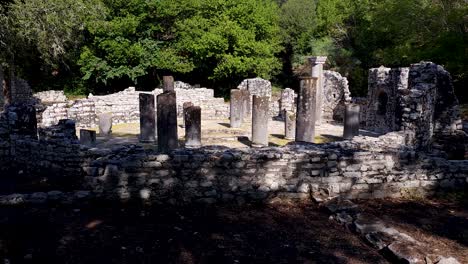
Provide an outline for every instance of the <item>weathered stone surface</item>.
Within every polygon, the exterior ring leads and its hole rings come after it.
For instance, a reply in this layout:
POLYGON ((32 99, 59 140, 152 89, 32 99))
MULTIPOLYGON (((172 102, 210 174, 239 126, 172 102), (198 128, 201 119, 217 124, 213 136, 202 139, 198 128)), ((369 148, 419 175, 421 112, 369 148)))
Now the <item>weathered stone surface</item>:
POLYGON ((349 87, 347 78, 342 76, 338 72, 330 71, 323 71, 324 80, 323 89, 322 117, 324 122, 336 121, 340 121, 344 120, 344 115, 345 105, 351 102, 349 87))
POLYGON ((186 141, 185 146, 189 148, 196 148, 201 146, 201 108, 197 106, 190 106, 185 109, 185 133, 186 141))
POLYGON ((232 89, 231 91, 230 104, 230 126, 233 128, 238 128, 241 126, 243 117, 242 115, 243 111, 243 107, 244 105, 242 93, 240 90, 236 89, 232 89))
POLYGON ((171 92, 165 92, 157 96, 157 133, 158 147, 159 151, 165 153, 177 148, 178 146, 177 119, 176 93, 173 91, 171 92))
POLYGON ((173 76, 163 76, 163 92, 165 92, 174 91, 175 89, 174 84, 174 80, 173 76))
POLYGON ((154 95, 150 94, 140 94, 139 98, 140 104, 140 136, 139 138, 141 142, 156 142, 156 117, 155 100, 154 95))
POLYGON ((254 78, 252 79, 247 79, 242 82, 237 88, 237 89, 242 90, 248 90, 251 95, 252 96, 256 95, 262 97, 271 97, 272 91, 272 86, 270 81, 262 79, 263 78, 254 78))
POLYGON ((397 110, 399 106, 398 96, 399 90, 406 90, 408 87, 408 80, 409 68, 400 68, 392 69, 381 66, 380 68, 369 69, 368 86, 366 127, 370 130, 381 133, 386 133, 391 131, 395 131, 399 128, 397 117, 397 110))
POLYGON ((398 241, 393 243, 388 246, 388 250, 399 260, 405 262, 403 263, 416 264, 426 264, 425 259, 425 252, 423 251, 417 246, 413 244, 406 242, 398 241))
POLYGON ((336 198, 331 200, 330 200, 323 203, 323 206, 327 208, 329 212, 334 213, 342 211, 352 210, 357 208, 357 205, 349 200, 338 199, 336 198))
POLYGON ((437 264, 461 264, 458 260, 452 257, 441 257, 439 261, 438 260, 437 264))
POLYGON ((92 130, 80 129, 80 143, 84 145, 90 146, 94 146, 96 143, 96 131, 92 130))
POLYGON ((242 116, 243 122, 247 122, 251 120, 252 114, 252 97, 249 91, 247 90, 241 90, 243 106, 242 104, 242 116))
POLYGON ((288 111, 285 110, 284 118, 285 120, 285 139, 292 140, 296 139, 295 138, 296 128, 296 115, 294 112, 288 111))
POLYGON ((110 136, 110 135, 112 131, 112 121, 113 121, 112 117, 112 113, 103 113, 98 116, 99 120, 99 134, 102 136, 110 136))
POLYGON ((345 114, 344 125, 343 138, 346 139, 351 139, 355 136, 359 136, 359 131, 360 119, 359 121, 360 113, 360 106, 355 104, 348 104, 346 105, 345 114))
POLYGON ((301 86, 298 100, 298 104, 296 118, 296 135, 295 137, 296 141, 307 142, 313 143, 315 140, 315 126, 316 104, 316 100, 317 78, 303 78, 301 81, 301 86))
POLYGON ((38 99, 43 103, 60 103, 67 102, 67 98, 62 90, 48 90, 50 91, 45 91, 36 93, 32 96, 38 99))
POLYGON ((184 113, 182 121, 183 121, 182 127, 185 127, 185 121, 186 117, 185 112, 186 114, 186 110, 189 106, 190 107, 195 105, 191 102, 184 102, 183 105, 183 113, 184 113))
POLYGON ((322 122, 323 108, 324 80, 323 69, 323 65, 326 61, 327 57, 325 56, 312 56, 314 57, 309 57, 309 64, 310 62, 312 68, 311 73, 311 77, 316 78, 317 78, 316 83, 317 81, 316 88, 316 107, 315 111, 316 113, 315 117, 315 121, 319 126, 322 122))
POLYGON ((269 105, 269 97, 262 97, 254 95, 253 97, 252 126, 252 146, 268 146, 268 127, 269 113, 268 109, 269 105))
POLYGON ((296 112, 296 101, 297 95, 294 91, 294 90, 289 88, 285 88, 285 89, 281 91, 281 95, 280 106, 281 116, 284 118, 285 111, 296 112))

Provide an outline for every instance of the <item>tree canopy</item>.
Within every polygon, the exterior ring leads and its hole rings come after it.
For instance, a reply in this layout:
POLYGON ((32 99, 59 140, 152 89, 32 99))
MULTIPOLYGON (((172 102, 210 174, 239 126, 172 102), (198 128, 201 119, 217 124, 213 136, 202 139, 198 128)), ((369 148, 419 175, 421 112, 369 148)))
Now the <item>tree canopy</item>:
POLYGON ((212 86, 221 93, 230 86, 235 86, 244 78, 258 76, 271 79, 278 86, 294 85, 295 73, 308 55, 329 55, 328 66, 349 78, 353 95, 365 95, 368 68, 381 66, 405 66, 423 60, 428 60, 445 66, 453 75, 459 96, 463 99, 467 76, 468 5, 465 0, 220 0, 43 0, 31 1, 11 0, 0 3, 0 64, 17 72, 32 82, 35 89, 64 88, 72 92, 92 91, 97 93, 123 88, 118 86, 132 85, 154 87, 162 75, 169 74, 193 83, 201 83, 212 86))

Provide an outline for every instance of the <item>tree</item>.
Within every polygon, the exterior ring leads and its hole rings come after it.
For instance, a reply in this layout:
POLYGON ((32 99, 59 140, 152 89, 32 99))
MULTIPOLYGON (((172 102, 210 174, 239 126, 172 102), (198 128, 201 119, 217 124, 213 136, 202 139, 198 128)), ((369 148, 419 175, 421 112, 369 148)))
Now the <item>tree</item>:
POLYGON ((100 0, 64 0, 60 1, 50 0, 24 1, 20 0, 13 0, 4 7, 1 20, 4 21, 1 31, 5 35, 3 46, 7 47, 2 54, 2 59, 12 73, 18 71, 21 75, 25 75, 31 79, 38 75, 37 71, 59 74, 63 68, 71 76, 76 62, 75 58, 83 39, 83 31, 88 20, 99 16, 103 11, 100 0))
POLYGON ((241 78, 258 76, 269 79, 281 66, 276 56, 281 49, 278 9, 276 3, 270 0, 221 0, 213 1, 209 0, 175 1, 165 0, 166 8, 177 12, 182 17, 175 22, 175 47, 192 61, 196 70, 205 72, 208 78, 215 80, 240 80, 241 78))
POLYGON ((137 84, 138 80, 148 76, 155 77, 156 71, 163 70, 178 72, 187 72, 194 68, 192 64, 179 54, 168 43, 165 39, 165 29, 162 24, 158 23, 158 9, 160 4, 156 1, 122 0, 104 1, 109 11, 107 15, 90 23, 87 28, 89 35, 89 42, 82 50, 79 62, 85 80, 90 80, 97 84, 106 84, 110 81, 120 80, 129 83, 137 84))

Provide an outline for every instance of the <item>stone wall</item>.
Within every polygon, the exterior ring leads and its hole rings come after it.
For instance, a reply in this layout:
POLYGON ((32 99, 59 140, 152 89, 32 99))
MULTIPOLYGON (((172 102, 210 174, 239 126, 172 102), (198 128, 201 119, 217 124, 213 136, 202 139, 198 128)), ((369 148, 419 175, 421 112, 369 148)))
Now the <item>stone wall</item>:
POLYGON ((409 68, 398 68, 392 69, 381 66, 380 68, 374 68, 369 70, 368 85, 368 94, 366 124, 367 129, 375 132, 384 133, 399 130, 400 125, 398 115, 401 108, 399 101, 399 91, 408 89, 408 78, 409 68))
MULTIPOLYGON (((162 89, 156 89, 151 92, 147 92, 135 91, 135 88, 131 87, 120 92, 113 94, 101 96, 94 96, 91 94, 88 98, 64 103, 55 103, 47 107, 42 114, 42 126, 48 126, 57 124, 59 120, 68 118, 76 121, 77 126, 83 128, 96 126, 97 122, 97 115, 109 112, 113 114, 113 123, 117 124, 122 123, 132 123, 139 122, 139 100, 138 98, 140 93, 152 93, 156 96, 162 92, 162 89)), ((182 106, 184 102, 191 102, 198 106, 202 106, 202 119, 225 119, 229 117, 229 105, 225 103, 223 98, 214 98, 214 90, 205 88, 187 89, 176 89, 178 113, 179 117, 182 117, 182 106)))
POLYGON ((242 150, 216 147, 205 147, 197 149, 178 149, 167 155, 135 145, 119 145, 109 149, 97 149, 79 145, 75 135, 73 121, 63 121, 56 126, 45 129, 39 139, 18 134, 22 118, 11 118, 19 115, 19 108, 12 108, 0 116, 0 145, 8 150, 0 152, 1 160, 11 160, 3 168, 20 168, 23 172, 60 180, 64 189, 73 189, 87 190, 99 197, 114 199, 138 198, 158 202, 212 202, 257 200, 262 201, 277 197, 303 199, 339 196, 352 198, 397 197, 407 194, 427 195, 441 189, 463 187, 468 183, 468 161, 452 161, 439 157, 429 156, 406 145, 406 136, 404 132, 389 133, 378 138, 357 137, 353 140, 320 145, 312 144, 293 144, 280 148, 268 147, 242 150))
POLYGON ((322 97, 323 100, 322 105, 323 109, 322 116, 323 120, 330 122, 331 121, 343 121, 344 118, 345 104, 351 102, 350 92, 349 90, 348 81, 346 77, 342 77, 338 72, 330 71, 324 71, 324 84, 323 91, 324 93, 322 97))
POLYGON ((67 98, 62 90, 50 90, 49 91, 45 91, 36 93, 33 95, 33 97, 40 100, 40 102, 45 103, 49 103, 47 104, 54 103, 67 102, 67 98))
POLYGON ((28 83, 24 80, 19 78, 15 78, 11 88, 11 101, 14 103, 20 103, 31 102, 32 98, 32 90, 28 83))

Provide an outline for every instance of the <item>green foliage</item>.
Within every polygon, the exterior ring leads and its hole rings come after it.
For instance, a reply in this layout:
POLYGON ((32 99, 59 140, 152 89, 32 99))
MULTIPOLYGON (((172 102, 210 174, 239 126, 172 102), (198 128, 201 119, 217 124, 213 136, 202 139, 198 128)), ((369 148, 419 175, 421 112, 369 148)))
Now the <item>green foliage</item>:
POLYGON ((15 0, 9 7, 9 15, 11 23, 11 29, 16 35, 17 39, 25 42, 29 45, 36 47, 41 57, 47 65, 54 65, 65 62, 67 56, 73 53, 79 46, 82 40, 81 33, 84 30, 87 20, 93 17, 98 17, 102 11, 100 1, 96 0, 63 0, 59 1, 51 0, 45 0, 27 1, 15 0))
POLYGON ((39 0, 32 1, 8 0, 0 2, 0 63, 6 70, 13 69, 21 76, 26 77, 36 89, 63 88, 69 93, 105 92, 136 83, 141 87, 154 87, 161 75, 172 74, 189 82, 214 86, 218 95, 235 86, 244 78, 257 76, 274 80, 278 85, 298 87, 295 70, 300 71, 308 55, 328 55, 327 67, 348 77, 353 96, 366 94, 368 68, 381 66, 406 66, 424 59, 443 65, 452 73, 459 97, 465 102, 468 98, 465 90, 468 68, 468 5, 465 0, 283 0, 39 0))
POLYGON ((207 77, 214 80, 237 79, 254 76, 268 78, 280 67, 279 60, 274 56, 281 50, 278 21, 278 7, 270 0, 224 0, 212 1, 208 0, 174 1, 167 0, 162 3, 164 8, 178 17, 174 24, 175 39, 174 47, 192 61, 196 71, 207 73, 207 77))
POLYGON ((106 1, 109 12, 105 19, 96 21, 88 26, 92 41, 83 48, 79 63, 85 79, 105 83, 109 80, 127 78, 136 83, 140 77, 165 72, 180 73, 199 72, 210 79, 219 80, 252 76, 270 77, 273 72, 279 68, 279 61, 275 56, 281 48, 280 44, 277 6, 269 0, 258 1, 254 0, 216 1, 203 0, 177 1, 116 1, 106 1))

